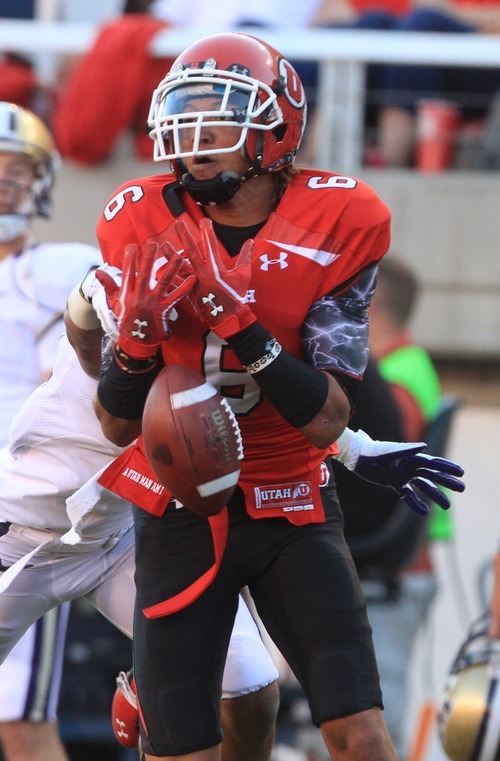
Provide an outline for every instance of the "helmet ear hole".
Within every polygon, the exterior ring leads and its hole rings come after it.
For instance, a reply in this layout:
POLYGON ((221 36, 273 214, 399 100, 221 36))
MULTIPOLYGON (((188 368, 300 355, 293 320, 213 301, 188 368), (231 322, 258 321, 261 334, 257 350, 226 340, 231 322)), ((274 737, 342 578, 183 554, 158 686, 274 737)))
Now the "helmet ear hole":
POLYGON ((272 133, 275 138, 277 143, 278 143, 282 142, 286 135, 287 131, 287 126, 286 124, 282 124, 278 126, 273 130, 272 129, 272 133))
POLYGON ((279 97, 285 93, 286 89, 286 82, 283 76, 281 74, 277 79, 276 83, 273 89, 276 95, 279 97))

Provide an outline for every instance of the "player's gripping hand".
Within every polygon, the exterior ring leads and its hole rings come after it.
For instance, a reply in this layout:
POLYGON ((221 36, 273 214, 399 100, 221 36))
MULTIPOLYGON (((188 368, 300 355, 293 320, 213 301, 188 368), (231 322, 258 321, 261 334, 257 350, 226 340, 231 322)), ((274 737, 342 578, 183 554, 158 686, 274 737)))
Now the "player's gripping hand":
POLYGON ((190 294, 190 300, 202 320, 220 337, 225 339, 239 332, 257 320, 246 301, 251 275, 251 261, 253 249, 253 240, 246 240, 231 269, 226 267, 221 258, 217 239, 210 219, 203 219, 200 224, 200 228, 202 239, 200 245, 196 243, 186 225, 180 221, 175 226, 184 248, 184 255, 192 266, 197 282, 190 294))
POLYGON ((357 475, 375 484, 392 488, 417 513, 424 516, 429 513, 429 507, 424 498, 434 502, 443 509, 450 508, 450 500, 439 487, 445 487, 456 492, 464 492, 465 483, 460 479, 464 472, 460 466, 452 461, 442 458, 424 454, 426 443, 399 443, 374 440, 363 431, 354 432, 347 428, 337 442, 341 451, 334 457, 357 475))
POLYGON ((91 271, 80 285, 80 294, 93 308, 98 318, 102 328, 105 334, 115 342, 118 338, 119 331, 116 316, 118 305, 117 297, 113 300, 111 290, 118 294, 122 279, 122 271, 116 267, 104 263, 99 267, 91 271), (110 288, 110 295, 108 295, 97 273, 103 272, 113 280, 115 285, 113 289, 110 288))
POLYGON ((107 336, 116 342, 118 335, 118 328, 115 315, 109 303, 104 287, 96 276, 97 270, 104 271, 119 284, 121 280, 121 272, 118 268, 105 264, 98 267, 92 267, 79 285, 75 287, 68 297, 67 310, 69 318, 79 329, 86 331, 101 328, 107 336))
POLYGON ((172 252, 166 266, 161 268, 159 274, 154 272, 159 256, 159 245, 151 240, 143 245, 140 253, 137 245, 131 244, 125 247, 121 285, 107 272, 102 269, 96 271, 96 276, 105 288, 109 306, 116 312, 119 329, 118 346, 127 356, 139 360, 149 359, 156 354, 162 342, 169 338, 168 318, 175 305, 191 291, 196 279, 191 276, 181 280, 176 276, 183 265, 183 257, 176 252, 172 252))
POLYGON ((135 682, 132 673, 119 672, 116 681, 117 687, 113 698, 111 711, 113 729, 116 739, 121 745, 131 748, 137 747, 139 736, 139 718, 135 682))

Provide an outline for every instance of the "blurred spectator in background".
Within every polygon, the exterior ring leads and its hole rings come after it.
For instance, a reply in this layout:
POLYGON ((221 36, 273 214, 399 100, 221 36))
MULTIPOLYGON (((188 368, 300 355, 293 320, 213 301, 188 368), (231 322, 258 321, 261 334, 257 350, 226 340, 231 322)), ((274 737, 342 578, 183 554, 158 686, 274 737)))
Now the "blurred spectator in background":
MULTIPOLYGON (((379 142, 383 160, 388 166, 411 166, 414 161, 414 152, 417 135, 417 124, 418 102, 422 99, 442 99, 452 102, 457 108, 461 122, 484 122, 489 113, 494 96, 500 89, 500 68, 425 65, 415 66, 389 65, 384 68, 380 98, 379 142)), ((396 31, 421 32, 435 32, 471 34, 477 33, 500 34, 500 2, 496 0, 463 2, 455 0, 435 9, 430 7, 418 8, 394 22, 392 28, 396 31)))
MULTIPOLYGON (((56 244, 38 244, 32 239, 31 224, 35 216, 51 217, 51 195, 57 156, 51 135, 41 120, 31 112, 12 103, 0 102, 0 427, 0 447, 7 446, 10 421, 30 393, 50 375, 60 335, 64 332, 63 317, 67 298, 75 283, 81 281, 90 267, 101 263, 100 253, 96 248, 78 243, 56 244)), ((0 743, 5 761, 68 761, 58 734, 56 717, 66 626, 70 603, 50 612, 34 624, 19 641, 0 668, 0 743)), ((1 523, 0 533, 5 533, 7 524, 1 523)))
MULTIPOLYGON (((37 92, 38 84, 36 73, 30 60, 14 52, 1 52, 0 57, 0 101, 14 102, 27 108, 32 107, 37 92)), ((0 0, 0 18, 19 19, 34 19, 34 0, 0 0)))
MULTIPOLYGON (((222 0, 215 9, 204 2, 193 0, 187 15, 184 0, 113 0, 112 4, 121 15, 103 22, 101 30, 89 51, 80 59, 67 59, 60 71, 60 82, 53 123, 51 115, 54 93, 43 94, 31 61, 9 52, 0 57, 0 99, 15 101, 35 111, 52 127, 59 150, 63 156, 84 164, 102 163, 110 157, 120 137, 127 132, 133 132, 137 157, 145 160, 151 157, 150 142, 145 132, 148 104, 142 93, 151 91, 169 67, 171 60, 155 58, 148 52, 152 38, 165 27, 196 28, 209 32, 233 30, 247 25, 279 30, 321 27, 405 31, 409 32, 494 33, 500 32, 500 0, 373 0, 315 0, 291 5, 284 0, 257 0, 251 4, 238 0, 222 0), (107 118, 106 131, 101 128, 100 113, 111 101, 114 105, 107 118), (114 97, 120 86, 120 98, 114 97)), ((451 101, 457 107, 459 130, 468 125, 479 146, 476 167, 497 168, 500 164, 500 146, 491 132, 483 139, 485 120, 490 113, 494 96, 500 92, 500 68, 422 65, 414 66, 372 64, 367 66, 365 120, 366 162, 378 166, 410 166, 414 165, 419 100, 430 99, 451 101)), ((293 61, 306 90, 311 117, 314 112, 319 64, 312 61, 293 61)), ((13 18, 34 18, 34 0, 0 0, 0 15, 13 18)), ((310 118, 301 160, 310 161, 314 138, 314 120, 310 118)), ((71 2, 59 0, 58 17, 71 20, 71 2)), ((80 11, 94 18, 95 10, 80 11)))
POLYGON ((403 414, 405 441, 421 441, 427 425, 437 412, 441 391, 438 375, 428 352, 416 342, 410 331, 410 321, 413 316, 420 290, 420 283, 412 269, 392 255, 380 263, 378 272, 377 285, 370 309, 370 353, 377 361, 382 376, 389 382, 403 414))
POLYGON ((172 61, 153 57, 149 51, 149 45, 153 37, 168 24, 150 15, 151 0, 128 0, 124 5, 122 15, 103 24, 91 48, 66 72, 53 118, 53 128, 57 146, 62 156, 83 164, 101 163, 109 159, 120 138, 127 132, 132 132, 138 158, 152 159, 152 143, 146 133, 146 124, 152 92, 169 68, 172 61), (106 114, 105 125, 102 115, 106 114))
MULTIPOLYGON (((500 68, 424 65, 408 66, 395 64, 385 65, 367 65, 365 126, 367 147, 376 146, 376 163, 387 166, 409 166, 413 165, 417 130, 418 102, 423 99, 446 100, 456 104, 461 123, 482 122, 488 115, 494 95, 500 90, 500 68)), ((402 31, 406 32, 479 33, 495 34, 500 32, 500 0, 414 0, 324 0, 313 19, 312 26, 321 27, 402 31)))
MULTIPOLYGON (((393 254, 379 264, 376 290, 370 306, 370 355, 376 360, 380 374, 389 384, 402 414, 403 430, 403 440, 413 441, 424 440, 430 425, 438 413, 442 392, 440 380, 434 363, 428 351, 414 339, 410 327, 421 292, 421 282, 413 269, 393 254)), ((451 539, 453 532, 452 516, 449 511, 437 510, 432 505, 428 528, 428 538, 434 541, 451 539)), ((432 564, 428 546, 424 544, 419 560, 413 571, 431 572, 432 564)))
POLYGON ((4 101, 15 102, 27 108, 32 104, 38 85, 36 74, 30 62, 21 56, 11 53, 5 53, 0 55, 0 100, 4 101))

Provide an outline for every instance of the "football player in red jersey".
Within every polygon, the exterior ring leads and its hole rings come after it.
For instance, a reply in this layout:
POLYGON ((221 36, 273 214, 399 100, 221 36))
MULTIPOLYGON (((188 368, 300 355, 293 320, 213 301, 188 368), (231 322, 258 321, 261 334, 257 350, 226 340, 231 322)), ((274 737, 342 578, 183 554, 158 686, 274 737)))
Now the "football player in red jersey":
POLYGON ((121 186, 106 203, 96 231, 105 261, 124 271, 118 291, 107 274, 101 277, 118 318, 119 334, 112 361, 101 376, 95 405, 106 436, 122 446, 139 437, 104 485, 135 502, 137 602, 134 635, 134 669, 140 709, 142 746, 147 759, 217 761, 221 758, 219 708, 222 670, 240 588, 247 584, 266 628, 305 689, 314 722, 321 728, 329 754, 337 761, 391 761, 396 759, 383 719, 378 674, 364 599, 343 534, 342 515, 326 463, 339 438, 344 451, 347 426, 367 359, 368 307, 375 283, 377 264, 389 247, 390 212, 371 188, 357 179, 327 171, 292 168, 307 120, 304 90, 291 64, 267 43, 242 33, 208 36, 184 50, 154 94, 149 120, 157 160, 171 161, 172 174, 136 179, 121 186), (162 364, 179 363, 203 373, 231 403, 242 431, 244 456, 239 484, 226 509, 208 520, 162 496, 141 494, 136 474, 151 474, 140 440, 142 410, 149 389, 162 364))

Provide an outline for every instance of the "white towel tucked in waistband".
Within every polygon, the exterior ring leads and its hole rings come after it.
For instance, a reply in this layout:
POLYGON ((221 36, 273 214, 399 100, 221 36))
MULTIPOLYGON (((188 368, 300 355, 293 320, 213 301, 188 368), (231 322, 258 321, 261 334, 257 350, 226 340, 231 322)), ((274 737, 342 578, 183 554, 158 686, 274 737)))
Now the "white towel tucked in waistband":
POLYGON ((65 544, 72 545, 80 543, 82 539, 80 532, 82 518, 90 512, 98 502, 101 496, 104 487, 98 483, 98 479, 108 466, 106 465, 81 487, 66 500, 66 511, 72 525, 72 528, 61 537, 61 542, 65 544))

